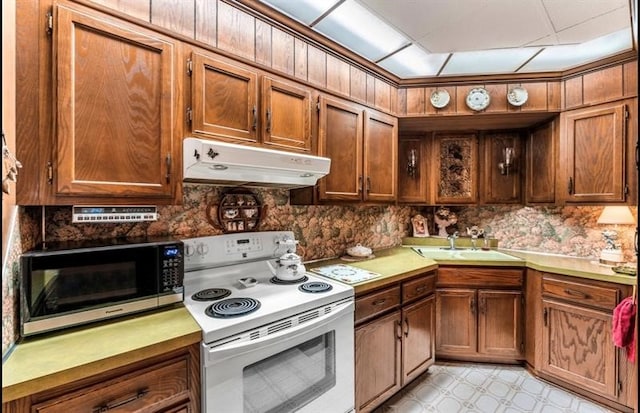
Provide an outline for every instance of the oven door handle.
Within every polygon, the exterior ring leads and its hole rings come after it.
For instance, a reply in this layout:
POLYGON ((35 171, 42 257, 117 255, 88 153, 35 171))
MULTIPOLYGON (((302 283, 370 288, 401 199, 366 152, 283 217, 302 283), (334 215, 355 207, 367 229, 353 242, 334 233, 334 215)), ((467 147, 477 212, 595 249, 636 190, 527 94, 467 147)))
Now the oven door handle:
POLYGON ((348 316, 353 318, 354 306, 353 299, 339 304, 339 307, 328 313, 316 318, 311 321, 302 323, 290 328, 287 328, 272 334, 250 341, 232 342, 216 347, 211 347, 206 344, 202 344, 205 351, 204 356, 208 359, 215 354, 215 361, 209 359, 207 364, 219 363, 227 358, 237 357, 244 353, 248 353, 258 348, 262 349, 268 346, 280 344, 303 334, 307 334, 328 324, 341 317, 348 316))

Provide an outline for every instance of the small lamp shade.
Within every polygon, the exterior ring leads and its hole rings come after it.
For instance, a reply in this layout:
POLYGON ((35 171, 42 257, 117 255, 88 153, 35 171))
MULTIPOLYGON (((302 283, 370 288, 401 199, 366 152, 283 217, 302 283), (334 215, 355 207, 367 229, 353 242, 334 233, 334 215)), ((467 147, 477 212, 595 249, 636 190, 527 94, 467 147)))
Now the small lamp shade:
POLYGON ((598 224, 626 224, 630 225, 635 223, 634 218, 628 206, 605 206, 600 216, 597 221, 598 224))

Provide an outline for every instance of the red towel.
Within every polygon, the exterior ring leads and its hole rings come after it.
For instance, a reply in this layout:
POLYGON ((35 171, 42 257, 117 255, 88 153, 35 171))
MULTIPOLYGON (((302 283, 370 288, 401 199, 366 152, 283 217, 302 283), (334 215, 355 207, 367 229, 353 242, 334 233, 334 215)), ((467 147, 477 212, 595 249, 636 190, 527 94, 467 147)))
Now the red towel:
POLYGON ((627 297, 620 302, 613 311, 613 320, 612 333, 614 345, 621 348, 625 348, 628 361, 635 362, 635 336, 634 332, 635 328, 636 305, 632 297, 627 297))

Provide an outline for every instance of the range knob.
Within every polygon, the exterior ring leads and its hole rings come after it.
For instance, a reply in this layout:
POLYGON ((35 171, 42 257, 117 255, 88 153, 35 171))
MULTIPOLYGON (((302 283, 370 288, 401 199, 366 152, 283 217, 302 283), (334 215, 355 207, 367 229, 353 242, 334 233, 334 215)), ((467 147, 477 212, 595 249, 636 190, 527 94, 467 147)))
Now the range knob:
POLYGON ((203 243, 201 243, 196 246, 196 251, 198 254, 203 256, 207 254, 209 249, 207 245, 203 243))
POLYGON ((191 244, 187 244, 189 243, 185 244, 184 250, 185 256, 190 257, 191 255, 192 257, 195 252, 194 246, 191 244))

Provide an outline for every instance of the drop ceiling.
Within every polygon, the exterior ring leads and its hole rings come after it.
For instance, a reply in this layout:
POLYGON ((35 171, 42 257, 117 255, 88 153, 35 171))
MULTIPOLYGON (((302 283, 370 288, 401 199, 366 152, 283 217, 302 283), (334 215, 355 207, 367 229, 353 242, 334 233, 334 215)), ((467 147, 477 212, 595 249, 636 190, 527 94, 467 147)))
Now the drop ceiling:
POLYGON ((636 12, 631 0, 259 0, 265 4, 309 27, 320 34, 342 45, 402 79, 473 75, 554 72, 563 71, 625 52, 633 51, 637 46, 637 19, 632 17, 636 12))

